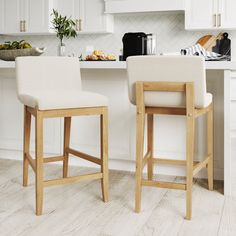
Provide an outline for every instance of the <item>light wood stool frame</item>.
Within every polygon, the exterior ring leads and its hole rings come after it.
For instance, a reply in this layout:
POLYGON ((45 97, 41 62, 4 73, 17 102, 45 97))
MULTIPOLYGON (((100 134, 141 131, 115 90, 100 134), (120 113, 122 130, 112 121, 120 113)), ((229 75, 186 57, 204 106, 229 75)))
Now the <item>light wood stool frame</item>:
POLYGON ((148 186, 175 189, 186 190, 186 219, 190 220, 192 215, 192 196, 193 176, 197 174, 204 166, 208 171, 208 186, 209 190, 213 190, 213 107, 212 102, 208 107, 200 109, 195 109, 194 94, 194 82, 188 82, 184 83, 180 82, 146 82, 138 81, 136 84, 136 106, 137 110, 136 121, 136 180, 135 203, 135 211, 138 213, 141 209, 141 190, 142 186, 148 186), (175 160, 160 158, 154 158, 153 153, 153 128, 154 130, 153 118, 154 114, 177 115, 186 116, 186 124, 187 128, 186 137, 186 160, 175 160), (168 107, 145 107, 144 100, 144 91, 180 92, 186 94, 186 108, 168 107), (153 180, 153 164, 161 164, 186 166, 186 184, 158 181, 153 180), (195 119, 203 114, 207 114, 207 156, 202 162, 194 162, 194 141, 195 119), (147 152, 143 157, 144 143, 144 137, 145 115, 147 114, 147 152), (144 167, 145 167, 147 163, 148 179, 144 179, 142 175, 144 167))
POLYGON ((89 180, 101 179, 102 195, 104 203, 108 201, 108 111, 107 107, 99 107, 85 108, 71 109, 49 110, 43 111, 25 106, 24 109, 24 139, 23 162, 23 186, 28 186, 28 167, 31 166, 35 173, 36 211, 36 215, 41 215, 43 206, 43 191, 44 187, 62 184, 73 183, 89 180), (76 116, 87 116, 90 115, 100 115, 100 135, 101 155, 101 159, 70 148, 70 142, 71 117, 76 116), (43 118, 54 118, 56 117, 64 117, 64 142, 63 155, 61 156, 43 158, 43 118), (78 176, 68 177, 68 164, 69 154, 73 154, 75 156, 97 164, 101 166, 101 172, 78 176), (57 161, 63 161, 63 179, 43 180, 43 163, 56 162, 57 161), (32 158, 30 154, 30 140, 31 118, 32 114, 35 118, 35 148, 36 146, 35 155, 35 159, 32 158))

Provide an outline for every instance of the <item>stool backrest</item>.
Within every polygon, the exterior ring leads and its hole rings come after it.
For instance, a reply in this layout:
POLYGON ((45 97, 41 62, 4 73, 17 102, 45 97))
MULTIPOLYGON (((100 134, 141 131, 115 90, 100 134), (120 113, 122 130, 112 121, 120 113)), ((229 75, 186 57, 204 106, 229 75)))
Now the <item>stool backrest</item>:
POLYGON ((44 90, 52 91, 75 90, 81 90, 81 80, 79 59, 70 57, 16 57, 16 68, 17 86, 17 90, 18 94, 29 94, 33 95, 35 90, 37 93, 44 90))
MULTIPOLYGON (((205 63, 203 58, 194 56, 135 56, 127 58, 128 73, 129 93, 129 97, 132 104, 136 105, 135 84, 138 81, 146 81, 153 82, 157 81, 166 82, 194 82, 195 106, 200 107, 204 106, 205 101, 207 92, 206 91, 205 63)), ((186 104, 182 101, 185 101, 184 94, 177 94, 177 92, 150 92, 145 92, 144 104, 148 106, 164 106, 165 103, 168 107, 175 106, 179 103, 175 100, 181 101, 180 104, 186 104), (164 99, 166 101, 161 101, 164 99)))

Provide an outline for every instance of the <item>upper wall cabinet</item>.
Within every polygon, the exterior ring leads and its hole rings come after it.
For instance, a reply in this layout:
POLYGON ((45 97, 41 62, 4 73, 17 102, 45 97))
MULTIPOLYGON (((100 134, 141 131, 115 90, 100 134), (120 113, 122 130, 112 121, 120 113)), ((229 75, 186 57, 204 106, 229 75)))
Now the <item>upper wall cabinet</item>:
POLYGON ((0 15, 1 19, 0 24, 0 33, 16 32, 20 32, 21 24, 21 9, 22 1, 20 0, 0 0, 0 15))
POLYGON ((184 0, 105 0, 106 13, 131 13, 148 12, 152 12, 171 11, 183 11, 184 9, 184 0))
POLYGON ((25 23, 25 28, 22 29, 31 33, 45 33, 50 32, 52 31, 51 26, 51 15, 53 8, 53 1, 51 0, 24 0, 23 12, 25 23))
POLYGON ((113 32, 113 16, 108 14, 105 14, 105 4, 104 0, 81 0, 81 11, 82 27, 82 31, 89 32, 113 32))
POLYGON ((215 0, 187 0, 185 4, 186 9, 185 14, 185 28, 188 29, 209 29, 217 26, 216 23, 216 7, 215 0))
POLYGON ((53 33, 52 24, 51 26, 52 17, 51 15, 55 7, 62 15, 71 16, 76 22, 76 28, 79 33, 102 33, 113 32, 113 16, 104 13, 105 9, 105 4, 104 0, 0 0, 0 34, 9 34, 13 35, 28 34, 46 34, 53 33))
POLYGON ((205 29, 236 29, 236 0, 185 0, 185 28, 188 29, 198 30, 205 29))
POLYGON ((219 0, 219 8, 218 23, 220 27, 230 29, 236 29, 236 1, 234 0, 219 0))
POLYGON ((80 19, 80 0, 57 0, 55 3, 55 7, 59 12, 60 14, 64 16, 71 17, 71 18, 76 20, 76 21, 80 19))
POLYGON ((49 0, 0 0, 1 21, 0 26, 0 34, 40 34, 49 33, 51 30, 50 15, 52 11, 53 7, 53 1, 49 0))
POLYGON ((57 0, 57 5, 56 7, 60 14, 70 16, 76 21, 76 28, 79 33, 102 33, 113 32, 113 16, 104 13, 105 9, 105 4, 104 0, 57 0))
POLYGON ((3 1, 0 1, 0 32, 2 32, 4 27, 4 22, 3 19, 4 21, 4 17, 3 13, 4 15, 3 1))

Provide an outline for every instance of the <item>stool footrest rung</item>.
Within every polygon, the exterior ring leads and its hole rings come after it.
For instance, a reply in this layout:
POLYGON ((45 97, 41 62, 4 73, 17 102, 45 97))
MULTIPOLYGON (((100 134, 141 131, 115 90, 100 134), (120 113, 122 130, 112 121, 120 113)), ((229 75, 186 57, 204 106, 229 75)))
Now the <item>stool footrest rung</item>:
MULTIPOLYGON (((56 156, 54 157, 49 157, 43 158, 43 163, 47 163, 52 162, 62 161, 64 160, 64 156, 56 156)), ((32 158, 30 154, 25 154, 28 160, 30 165, 35 172, 36 166, 35 159, 32 158)))
MULTIPOLYGON (((176 165, 185 166, 187 165, 187 161, 185 160, 168 159, 166 158, 152 158, 154 164, 170 165, 176 165)), ((194 161, 193 164, 196 165, 200 162, 198 161, 194 161)))
POLYGON ((161 181, 143 180, 145 179, 142 180, 142 185, 145 186, 159 187, 162 188, 175 189, 182 190, 186 190, 186 184, 178 183, 169 182, 161 181))
POLYGON ((173 165, 182 165, 182 166, 186 165, 186 160, 177 160, 173 159, 157 158, 153 158, 153 163, 158 164, 173 165))
POLYGON ((97 164, 99 165, 103 164, 102 163, 101 159, 98 158, 82 152, 69 148, 67 148, 66 151, 67 152, 75 156, 86 160, 97 164))
POLYGON ((171 115, 177 115, 186 116, 186 108, 182 108, 172 107, 171 108, 165 107, 145 107, 145 113, 150 114, 154 114, 171 115))
POLYGON ((64 160, 64 156, 57 156, 53 157, 49 157, 43 158, 43 162, 46 163, 55 162, 59 161, 63 161, 64 160))
POLYGON ((64 184, 75 183, 83 181, 99 179, 103 178, 103 173, 92 173, 94 174, 90 174, 84 175, 76 176, 64 178, 51 180, 47 180, 43 182, 44 187, 46 187, 58 185, 64 184))
POLYGON ((200 162, 195 165, 194 164, 193 172, 193 176, 197 174, 202 168, 206 168, 208 163, 210 159, 210 155, 208 156, 207 156, 204 160, 200 162))

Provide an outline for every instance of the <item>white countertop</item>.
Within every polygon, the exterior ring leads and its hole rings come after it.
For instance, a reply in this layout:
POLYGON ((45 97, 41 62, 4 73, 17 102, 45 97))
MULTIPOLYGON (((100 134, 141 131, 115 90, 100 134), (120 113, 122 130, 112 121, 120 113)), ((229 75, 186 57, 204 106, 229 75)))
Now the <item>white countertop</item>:
MULTIPOLYGON (((103 61, 94 62, 90 61, 88 62, 80 62, 81 68, 82 69, 126 69, 126 62, 122 61, 111 61, 107 62, 103 61)), ((232 62, 226 61, 219 61, 215 62, 209 61, 211 62, 206 62, 206 69, 211 70, 236 70, 236 61, 232 62)), ((7 61, 0 60, 0 69, 15 68, 15 62, 5 62, 7 61)))
MULTIPOLYGON (((114 61, 104 62, 106 61, 102 61, 96 62, 91 61, 87 62, 80 62, 81 69, 126 69, 126 62, 114 61)), ((11 62, 0 60, 0 69, 13 68, 15 68, 15 62, 13 61, 9 61, 11 62)))
POLYGON ((15 68, 15 62, 8 62, 1 60, 0 61, 0 69, 9 68, 15 68))

